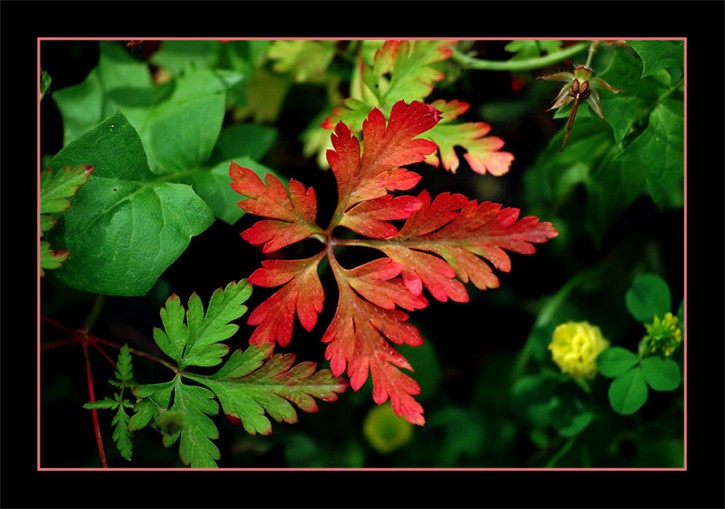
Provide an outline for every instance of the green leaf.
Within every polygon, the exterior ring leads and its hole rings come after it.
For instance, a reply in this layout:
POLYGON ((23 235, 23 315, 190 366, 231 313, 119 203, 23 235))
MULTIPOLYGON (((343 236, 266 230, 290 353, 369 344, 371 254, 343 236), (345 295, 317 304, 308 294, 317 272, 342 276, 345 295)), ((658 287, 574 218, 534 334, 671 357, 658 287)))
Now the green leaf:
POLYGON ((213 292, 206 314, 200 298, 195 292, 189 299, 186 315, 186 323, 184 323, 184 310, 177 295, 173 295, 167 299, 166 305, 161 311, 161 317, 164 329, 154 329, 154 339, 161 350, 177 362, 182 369, 188 366, 213 366, 219 364, 228 350, 228 346, 217 344, 234 335, 238 329, 238 325, 230 323, 243 315, 248 308, 243 304, 252 293, 252 287, 244 279, 238 283, 232 281, 223 289, 218 289, 213 292))
POLYGON ((228 350, 228 346, 216 344, 233 336, 240 327, 230 322, 239 318, 246 313, 247 307, 243 303, 247 301, 252 292, 252 286, 248 284, 246 280, 242 280, 238 283, 232 282, 227 285, 224 290, 218 289, 213 291, 206 314, 200 298, 196 293, 192 294, 188 303, 187 321, 188 329, 188 339, 180 365, 183 368, 190 365, 203 366, 213 366, 221 363, 221 358, 228 350))
POLYGON ((611 150, 613 144, 609 133, 598 119, 582 119, 577 120, 572 129, 572 133, 566 148, 563 152, 559 151, 563 138, 563 129, 550 141, 548 146, 540 155, 531 169, 524 174, 525 190, 525 199, 530 202, 542 201, 549 202, 555 201, 564 197, 578 184, 590 182, 591 176, 604 156, 611 150))
POLYGON ((80 164, 74 167, 67 165, 54 172, 52 167, 48 168, 41 173, 40 182, 40 214, 61 213, 71 207, 71 203, 70 199, 75 195, 80 187, 85 184, 93 171, 93 167, 85 164, 80 164))
POLYGON ((597 357, 596 361, 599 372, 606 377, 613 378, 623 374, 638 364, 639 360, 636 354, 622 347, 610 347, 600 353, 597 357))
POLYGON ((207 40, 164 40, 161 44, 158 50, 151 56, 150 60, 156 65, 166 69, 173 74, 179 73, 188 67, 203 68, 211 68, 215 63, 217 53, 221 45, 219 41, 207 40))
POLYGON ((639 367, 635 367, 614 379, 609 388, 608 395, 610 403, 615 412, 624 415, 629 415, 634 413, 646 402, 648 395, 647 386, 642 371, 639 367))
POLYGON ((58 226, 50 232, 57 233, 57 246, 74 253, 57 273, 61 282, 67 286, 93 293, 127 296, 143 295, 148 292, 161 274, 183 253, 193 236, 198 235, 212 224, 214 217, 205 203, 189 186, 159 180, 149 170, 139 136, 122 114, 117 113, 61 150, 50 162, 50 167, 61 167, 83 161, 94 166, 94 173, 76 195, 74 206, 65 212, 58 226))
POLYGON ((630 204, 646 191, 645 170, 642 165, 634 161, 621 161, 615 158, 620 149, 614 149, 609 152, 586 184, 588 199, 588 215, 587 228, 593 238, 600 242, 610 226, 630 204))
POLYGON ((112 437, 122 457, 127 460, 131 461, 133 447, 131 439, 132 439, 132 433, 128 430, 129 418, 124 409, 123 406, 119 406, 118 411, 112 421, 112 425, 115 425, 112 437))
POLYGON ((197 169, 208 160, 220 134, 225 112, 225 92, 229 85, 222 78, 219 72, 191 69, 178 78, 176 88, 169 98, 148 111, 144 119, 134 122, 149 158, 149 167, 154 173, 167 174, 197 169))
POLYGON ((682 69, 684 65, 684 41, 644 41, 632 40, 626 42, 632 47, 642 59, 643 65, 642 77, 653 75, 659 70, 674 67, 682 69))
POLYGON ((612 94, 605 90, 601 91, 600 96, 604 120, 611 126, 616 143, 620 143, 635 125, 648 116, 659 95, 666 89, 664 85, 652 77, 642 78, 642 62, 638 57, 627 51, 616 51, 610 64, 600 75, 594 75, 606 81, 612 86, 623 91, 617 94, 612 94))
POLYGON ((50 248, 50 243, 46 241, 40 241, 40 260, 41 276, 44 276, 46 270, 51 270, 58 269, 67 259, 70 254, 66 251, 55 251, 50 248))
MULTIPOLYGON (((245 157, 255 160, 261 160, 275 144, 277 137, 277 129, 269 126, 254 124, 236 124, 223 128, 218 138, 213 157, 214 161, 229 163, 230 160, 245 157)), ((317 124, 317 130, 324 132, 317 124)))
MULTIPOLYGON (((181 383, 179 377, 175 386, 173 411, 178 411, 183 417, 183 426, 180 432, 180 440, 179 455, 184 464, 193 468, 212 468, 217 467, 216 460, 220 459, 220 451, 212 441, 219 438, 219 433, 215 423, 207 416, 218 414, 219 408, 214 398, 214 394, 206 388, 194 386, 188 386, 181 383)), ((172 432, 164 444, 168 446, 176 440, 177 432, 172 432)))
MULTIPOLYGON (((231 179, 229 173, 230 160, 225 160, 207 171, 201 171, 193 172, 184 180, 192 186, 194 190, 207 204, 211 209, 215 216, 230 225, 234 224, 246 213, 237 205, 240 197, 230 186, 231 179)), ((279 178, 285 184, 287 180, 269 168, 247 157, 240 158, 234 158, 235 162, 252 170, 263 179, 267 173, 271 173, 279 178)))
POLYGON ((649 116, 649 124, 642 134, 632 141, 617 158, 622 161, 629 161, 638 165, 644 170, 649 193, 656 204, 681 208, 684 204, 684 104, 682 100, 670 98, 656 106, 649 116))
POLYGON ((679 366, 671 359, 664 359, 658 356, 651 356, 642 360, 641 365, 643 375, 646 382, 651 388, 657 391, 670 391, 675 389, 680 385, 681 377, 679 366))
POLYGON ((671 310, 671 296, 669 287, 665 281, 659 276, 655 274, 645 273, 637 276, 633 282, 625 297, 626 306, 631 315, 637 320, 643 323, 650 323, 653 319, 655 315, 661 317, 671 310))
POLYGON ((52 80, 50 75, 47 71, 41 70, 40 93, 40 100, 42 100, 50 88, 52 80))
POLYGON ((119 351, 116 366, 117 370, 115 375, 117 379, 125 385, 131 384, 133 378, 132 363, 132 358, 129 352, 127 344, 124 344, 119 351))
POLYGON ((146 63, 140 61, 131 56, 123 45, 117 41, 99 41, 100 54, 98 65, 82 83, 55 91, 52 96, 58 107, 63 119, 64 139, 66 145, 121 108, 128 116, 134 108, 134 103, 117 102, 118 99, 127 99, 136 102, 142 97, 147 97, 154 89, 150 71, 146 63), (126 90, 122 97, 112 98, 109 92, 118 89, 126 90))
POLYGON ((135 413, 129 420, 128 427, 129 431, 135 431, 146 427, 151 421, 153 419, 159 408, 151 399, 143 399, 137 403, 134 409, 135 413))
POLYGON ((99 400, 85 403, 82 408, 89 409, 115 409, 121 407, 120 403, 116 400, 112 399, 106 396, 103 400, 99 400))
POLYGON ((553 410, 551 416, 552 425, 561 437, 572 437, 578 435, 587 428, 594 418, 594 413, 580 399, 569 396, 568 398, 561 398, 558 405, 553 410))
POLYGON ((311 362, 303 362, 293 366, 295 356, 291 354, 277 354, 269 356, 274 348, 272 344, 252 345, 244 351, 240 350, 235 351, 225 365, 214 375, 207 377, 194 377, 194 380, 212 389, 219 399, 225 414, 240 420, 247 433, 267 435, 271 433, 271 423, 265 414, 278 422, 297 423, 298 417, 293 404, 305 412, 315 412, 318 408, 315 398, 330 402, 337 400, 337 394, 344 391, 348 385, 341 379, 336 378, 326 369, 315 372, 316 364, 311 362))

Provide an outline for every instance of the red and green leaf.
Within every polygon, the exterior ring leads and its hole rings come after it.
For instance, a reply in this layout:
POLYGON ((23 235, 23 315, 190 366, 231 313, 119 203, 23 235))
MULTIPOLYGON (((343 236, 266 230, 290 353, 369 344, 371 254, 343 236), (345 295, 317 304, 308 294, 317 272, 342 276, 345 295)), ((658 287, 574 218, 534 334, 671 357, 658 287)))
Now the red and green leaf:
MULTIPOLYGON (((552 225, 532 216, 519 218, 519 210, 488 202, 479 203, 459 194, 442 193, 432 200, 426 190, 416 196, 392 194, 414 188, 421 176, 403 166, 422 162, 440 146, 428 139, 441 118, 437 108, 414 100, 410 105, 401 100, 392 107, 388 120, 380 109, 373 109, 362 124, 362 143, 344 122, 338 122, 331 137, 333 148, 326 155, 337 182, 338 203, 326 231, 314 224, 314 193, 298 183, 290 184, 289 194, 279 182, 268 177, 267 184, 232 163, 233 188, 249 198, 239 203, 248 212, 282 222, 296 234, 260 235, 256 224, 242 234, 249 242, 287 245, 289 239, 316 234, 328 247, 311 258, 299 260, 268 260, 248 278, 253 285, 280 288, 253 311, 247 323, 256 327, 251 343, 287 345, 292 338, 295 316, 307 331, 312 331, 323 308, 325 296, 318 272, 318 264, 327 257, 339 290, 336 311, 321 340, 328 345, 325 354, 335 377, 347 373, 352 389, 358 390, 371 377, 374 401, 379 404, 389 400, 396 414, 419 426, 425 422, 421 405, 414 398, 421 390, 415 380, 403 371, 413 367, 392 345, 421 345, 423 340, 408 313, 428 306, 424 290, 440 301, 468 302, 466 284, 470 282, 479 289, 494 288, 500 284, 492 269, 508 272, 512 263, 507 252, 530 254, 535 252, 534 244, 546 242, 558 234, 552 225), (336 246, 375 248, 387 256, 348 269, 341 266, 335 257, 336 246), (340 225, 365 238, 334 239, 333 232, 340 225), (405 221, 401 228, 392 221, 405 221)), ((497 153, 483 136, 488 132, 480 123, 448 127, 470 132, 467 157, 479 157, 490 173, 495 173, 497 153)), ((438 104, 448 112, 448 122, 462 113, 468 105, 454 102, 438 104)), ((394 61, 394 44, 382 47, 379 71, 394 61)), ((456 169, 450 155, 453 145, 441 145, 443 159, 449 170, 456 169)))
POLYGON ((482 175, 488 173, 495 176, 500 176, 508 172, 514 157, 510 152, 499 151, 504 145, 504 141, 500 137, 486 136, 491 130, 491 126, 483 122, 450 123, 468 110, 470 104, 456 100, 448 102, 442 100, 438 100, 430 104, 441 111, 441 121, 427 133, 426 137, 437 144, 439 148, 440 158, 434 153, 427 157, 425 162, 437 167, 442 163, 444 169, 455 173, 460 165, 460 161, 455 150, 456 145, 467 151, 463 156, 473 171, 482 175))

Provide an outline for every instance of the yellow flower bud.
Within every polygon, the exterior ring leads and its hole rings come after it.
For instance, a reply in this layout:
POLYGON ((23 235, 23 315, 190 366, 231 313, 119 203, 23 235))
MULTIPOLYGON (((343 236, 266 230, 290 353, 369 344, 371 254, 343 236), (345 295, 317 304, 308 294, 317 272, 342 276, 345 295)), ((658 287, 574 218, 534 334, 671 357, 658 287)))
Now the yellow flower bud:
POLYGON ((577 322, 569 321, 558 326, 555 330, 548 348, 552 353, 552 357, 563 373, 567 373, 573 378, 585 378, 589 380, 593 379, 597 372, 596 359, 599 354, 609 346, 609 342, 602 335, 600 328, 592 325, 587 322, 577 322))

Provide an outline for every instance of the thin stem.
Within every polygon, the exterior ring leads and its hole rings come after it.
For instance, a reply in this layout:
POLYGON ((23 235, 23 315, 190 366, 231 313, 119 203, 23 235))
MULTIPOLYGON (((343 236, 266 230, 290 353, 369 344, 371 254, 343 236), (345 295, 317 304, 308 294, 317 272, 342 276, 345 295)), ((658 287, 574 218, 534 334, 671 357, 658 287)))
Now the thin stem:
MULTIPOLYGON (((101 463, 103 468, 108 468, 108 466, 105 454, 98 418, 98 414, 96 408, 91 409, 96 440, 99 452, 101 463)), ((82 346, 84 355, 86 371, 87 382, 89 394, 89 398, 91 402, 95 402, 94 386, 93 382, 90 358, 88 348, 88 342, 83 342, 82 346)))
POLYGON ((589 49, 588 54, 587 60, 585 65, 587 68, 591 68, 591 62, 596 51, 601 41, 593 41, 590 45, 589 49))
POLYGON ((452 58, 466 68, 476 70, 509 71, 529 71, 549 66, 567 59, 585 50, 591 43, 586 41, 568 47, 556 52, 543 56, 526 59, 518 60, 498 61, 479 59, 469 56, 454 48, 452 58))
POLYGON ((89 314, 84 322, 84 326, 89 330, 93 327, 101 312, 105 301, 105 295, 98 294, 94 300, 93 306, 89 314))
POLYGON ((566 454, 567 454, 577 439, 576 435, 568 440, 564 446, 555 454, 547 464, 545 468, 553 468, 558 461, 566 454))
MULTIPOLYGON (((129 346, 128 348, 128 352, 139 357, 142 357, 152 361, 160 364, 170 369, 175 372, 178 370, 176 366, 158 357, 140 350, 134 348, 129 346)), ((116 349, 120 350, 121 345, 105 339, 101 338, 95 338, 98 343, 101 343, 116 349)))

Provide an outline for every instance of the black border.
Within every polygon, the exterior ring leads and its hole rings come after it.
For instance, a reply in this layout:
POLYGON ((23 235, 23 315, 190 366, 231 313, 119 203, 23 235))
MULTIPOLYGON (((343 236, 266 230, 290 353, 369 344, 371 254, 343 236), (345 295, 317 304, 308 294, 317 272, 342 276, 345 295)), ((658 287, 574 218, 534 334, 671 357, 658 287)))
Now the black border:
POLYGON ((707 507, 725 507, 723 491, 723 307, 723 171, 723 35, 724 3, 715 1, 663 2, 432 2, 241 2, 38 2, 1 1, 0 12, 2 42, 0 46, 2 118, 0 229, 3 236, 0 350, 1 431, 0 492, 2 507, 114 507, 707 507), (584 472, 418 471, 388 472, 331 471, 155 472, 37 472, 35 448, 35 278, 34 197, 36 145, 36 37, 123 37, 144 35, 202 37, 435 37, 600 37, 605 38, 646 37, 687 38, 689 79, 688 170, 688 467, 687 471, 584 472), (180 482, 189 486, 182 498, 176 493, 180 482), (28 206, 27 215, 17 210, 28 206))

